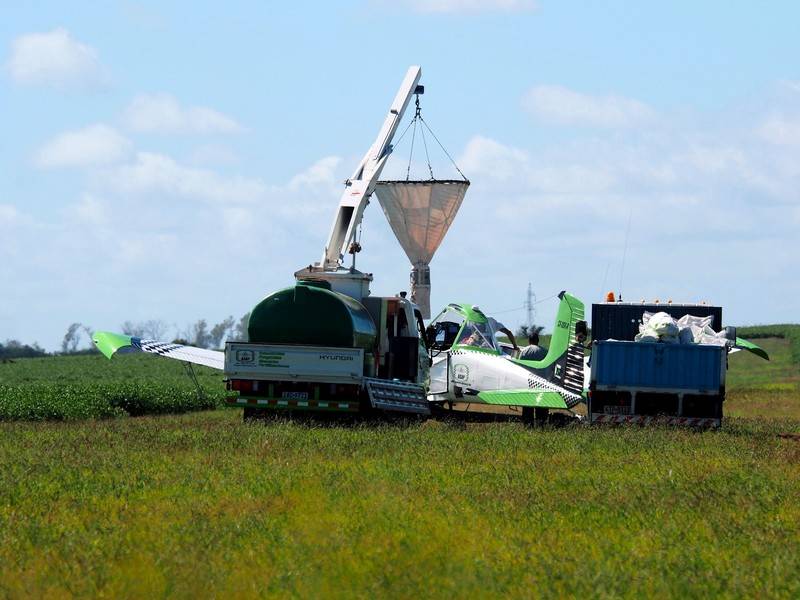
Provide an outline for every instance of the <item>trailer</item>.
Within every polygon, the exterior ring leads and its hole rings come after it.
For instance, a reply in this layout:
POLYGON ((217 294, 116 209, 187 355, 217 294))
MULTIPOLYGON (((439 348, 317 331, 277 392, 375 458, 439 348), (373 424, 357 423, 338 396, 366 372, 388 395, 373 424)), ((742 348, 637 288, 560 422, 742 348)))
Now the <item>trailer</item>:
MULTIPOLYGON (((641 343, 633 341, 644 312, 666 312, 675 318, 688 314, 713 317, 715 330, 721 328, 722 308, 698 304, 642 304, 611 302, 592 305, 593 335, 587 405, 590 423, 688 425, 706 428, 722 426, 728 347, 698 344, 641 343)), ((734 329, 729 333, 736 339, 734 329)))

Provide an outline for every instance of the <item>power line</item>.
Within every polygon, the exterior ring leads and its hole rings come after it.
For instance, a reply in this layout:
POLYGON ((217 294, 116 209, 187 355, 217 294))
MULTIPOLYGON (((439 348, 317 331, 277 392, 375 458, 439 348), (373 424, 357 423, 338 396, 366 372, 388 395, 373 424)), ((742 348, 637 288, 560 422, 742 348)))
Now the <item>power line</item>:
MULTIPOLYGON (((489 315, 502 314, 517 311, 526 310, 527 306, 527 303, 519 307, 505 310, 501 311, 484 311, 485 314, 489 315)), ((534 306, 542 303, 553 298, 558 297, 558 292, 540 300, 537 300, 532 303, 534 306)))
POLYGON ((526 305, 524 305, 519 307, 500 311, 490 311, 489 315, 490 314, 492 315, 499 314, 503 314, 511 312, 519 311, 524 310, 526 309, 526 305))

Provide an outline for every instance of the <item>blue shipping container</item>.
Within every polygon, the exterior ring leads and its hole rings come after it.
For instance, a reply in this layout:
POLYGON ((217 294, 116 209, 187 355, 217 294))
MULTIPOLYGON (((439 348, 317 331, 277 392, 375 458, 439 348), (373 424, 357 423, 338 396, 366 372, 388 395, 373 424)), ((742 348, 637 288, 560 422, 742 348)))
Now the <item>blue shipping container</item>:
POLYGON ((598 341, 593 344, 591 363, 591 385, 593 389, 621 389, 682 390, 695 392, 717 393, 724 384, 727 348, 717 346, 686 344, 641 343, 625 341, 598 341))

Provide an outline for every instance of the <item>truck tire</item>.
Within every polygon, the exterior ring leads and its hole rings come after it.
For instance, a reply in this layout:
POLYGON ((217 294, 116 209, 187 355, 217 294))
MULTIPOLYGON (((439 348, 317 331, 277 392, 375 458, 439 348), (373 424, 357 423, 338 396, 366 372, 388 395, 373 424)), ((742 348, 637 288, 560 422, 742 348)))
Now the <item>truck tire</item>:
POLYGON ((263 409, 252 407, 243 407, 243 422, 254 422, 259 420, 263 420, 265 416, 263 409))

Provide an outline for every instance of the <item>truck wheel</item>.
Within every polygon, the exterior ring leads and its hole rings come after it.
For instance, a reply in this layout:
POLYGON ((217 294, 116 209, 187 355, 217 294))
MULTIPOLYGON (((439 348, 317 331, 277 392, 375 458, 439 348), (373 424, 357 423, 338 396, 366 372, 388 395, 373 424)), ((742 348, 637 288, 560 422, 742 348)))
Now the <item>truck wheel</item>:
POLYGON ((256 408, 252 407, 243 407, 243 422, 253 422, 264 418, 264 413, 263 409, 256 408))

